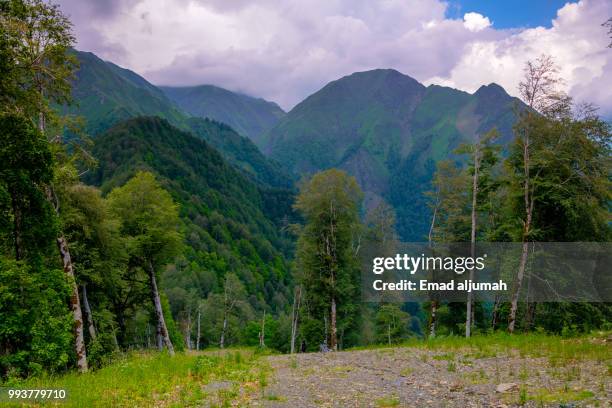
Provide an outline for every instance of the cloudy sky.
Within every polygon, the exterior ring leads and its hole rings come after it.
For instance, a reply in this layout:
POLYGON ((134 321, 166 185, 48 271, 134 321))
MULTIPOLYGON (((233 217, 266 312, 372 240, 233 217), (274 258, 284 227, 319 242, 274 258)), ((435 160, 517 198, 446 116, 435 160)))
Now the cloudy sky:
POLYGON ((586 0, 570 3, 548 0, 507 2, 467 0, 450 1, 422 0, 58 0, 62 8, 73 20, 79 49, 93 52, 103 58, 135 71, 155 84, 166 85, 212 84, 277 102, 287 110, 332 80, 351 73, 376 68, 394 68, 426 84, 441 84, 472 92, 484 83, 497 82, 514 95, 526 61, 544 53, 552 55, 560 66, 567 90, 576 100, 597 103, 608 118, 612 113, 612 51, 606 29, 600 25, 612 15, 612 0, 586 0))

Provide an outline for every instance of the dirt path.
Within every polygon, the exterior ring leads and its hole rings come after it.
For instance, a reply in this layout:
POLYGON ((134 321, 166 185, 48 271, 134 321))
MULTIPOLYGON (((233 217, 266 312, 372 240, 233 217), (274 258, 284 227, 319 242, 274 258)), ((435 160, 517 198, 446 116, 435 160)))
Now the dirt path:
POLYGON ((612 390, 609 370, 605 363, 590 362, 552 366, 547 359, 523 358, 517 354, 502 357, 477 355, 472 351, 447 353, 415 348, 391 348, 385 349, 330 353, 316 353, 276 356, 268 358, 275 372, 266 393, 264 406, 317 407, 506 407, 523 405, 534 407, 546 406, 563 407, 609 407, 612 390), (504 392, 497 392, 500 385, 510 388, 504 392))

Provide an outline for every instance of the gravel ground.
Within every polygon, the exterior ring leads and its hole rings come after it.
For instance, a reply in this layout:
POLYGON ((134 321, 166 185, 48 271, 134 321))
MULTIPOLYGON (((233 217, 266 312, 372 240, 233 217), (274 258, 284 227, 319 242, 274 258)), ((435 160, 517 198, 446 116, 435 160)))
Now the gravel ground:
POLYGON ((609 363, 590 361, 551 364, 546 358, 521 357, 518 353, 501 356, 477 356, 472 350, 444 352, 415 348, 395 348, 331 353, 313 353, 268 357, 274 373, 262 405, 273 407, 289 406, 294 408, 309 407, 511 407, 516 406, 539 407, 611 407, 612 387, 609 363))

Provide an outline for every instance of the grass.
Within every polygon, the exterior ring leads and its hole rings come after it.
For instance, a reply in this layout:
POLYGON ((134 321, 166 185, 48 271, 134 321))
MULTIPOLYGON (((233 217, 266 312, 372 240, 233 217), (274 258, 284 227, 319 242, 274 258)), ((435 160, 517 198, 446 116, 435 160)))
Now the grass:
POLYGON ((381 398, 377 400, 376 401, 376 406, 379 408, 396 407, 400 406, 400 402, 398 398, 396 397, 384 397, 386 398, 381 398))
MULTIPOLYGON (((134 352, 125 355, 110 365, 83 375, 73 372, 56 376, 43 376, 22 380, 15 380, 1 385, 24 389, 67 389, 68 397, 62 407, 107 407, 155 406, 174 407, 207 406, 215 407, 246 406, 252 401, 286 401, 285 397, 277 395, 268 390, 272 369, 257 349, 228 349, 191 353, 179 353, 172 358, 165 353, 149 352, 134 352)), ((593 390, 599 394, 606 392, 604 382, 612 375, 612 350, 605 340, 609 334, 604 332, 569 339, 537 333, 512 335, 501 333, 475 336, 469 339, 461 337, 440 337, 428 340, 412 340, 399 346, 379 348, 375 355, 382 356, 392 351, 401 355, 408 352, 424 363, 434 365, 450 373, 461 372, 471 384, 499 383, 509 377, 521 383, 520 391, 508 395, 512 404, 527 404, 533 402, 540 405, 588 400, 593 397, 593 390), (556 385, 543 389, 531 383, 541 372, 527 363, 512 367, 503 365, 503 356, 539 358, 549 361, 542 364, 542 374, 557 380, 556 385), (584 378, 589 378, 589 372, 582 366, 585 361, 596 361, 604 370, 604 377, 589 390, 584 390, 584 378), (472 359, 486 358, 499 357, 486 363, 492 368, 489 373, 472 365, 472 359)), ((311 367, 303 366, 294 355, 289 361, 289 366, 306 376, 320 373, 311 367)), ((350 365, 329 366, 327 373, 342 377, 347 376, 353 369, 350 365)), ((391 407, 401 405, 396 395, 374 401, 378 407, 391 407)), ((415 367, 403 366, 400 375, 405 376, 415 375, 415 367)))
MULTIPOLYGON (((445 353, 431 357, 435 360, 449 360, 454 358, 454 352, 460 351, 465 353, 465 357, 476 359, 496 357, 515 353, 522 357, 538 358, 543 357, 548 359, 551 366, 565 366, 569 362, 577 362, 591 360, 603 363, 611 359, 610 345, 603 340, 609 332, 602 332, 570 338, 564 338, 543 333, 511 334, 504 332, 495 332, 495 333, 475 335, 469 338, 458 336, 441 336, 431 339, 424 339, 414 338, 402 343, 398 347, 405 347, 435 351, 440 351, 445 353)), ((367 349, 388 348, 388 346, 374 346, 358 347, 353 349, 367 349)))
POLYGON ((61 404, 62 407, 108 407, 157 406, 184 407, 205 405, 223 407, 233 403, 241 405, 250 399, 255 399, 264 393, 268 373, 271 369, 260 359, 258 354, 248 349, 241 349, 187 354, 178 352, 173 358, 166 353, 147 352, 131 353, 110 365, 86 374, 71 373, 60 376, 45 376, 28 379, 9 385, 23 389, 40 388, 66 389, 68 394, 66 402, 61 404))

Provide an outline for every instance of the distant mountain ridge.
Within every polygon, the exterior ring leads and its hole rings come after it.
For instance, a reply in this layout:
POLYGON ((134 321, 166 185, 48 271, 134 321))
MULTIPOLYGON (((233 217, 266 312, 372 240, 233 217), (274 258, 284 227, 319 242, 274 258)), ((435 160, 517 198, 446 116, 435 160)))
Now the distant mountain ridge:
POLYGON ((242 135, 250 138, 259 148, 263 147, 261 135, 273 127, 286 114, 276 103, 234 92, 212 85, 201 85, 188 87, 174 87, 160 86, 159 88, 179 107, 190 114, 199 117, 208 118, 228 124, 242 135))
POLYGON ((397 211, 398 231, 402 239, 416 241, 424 239, 430 216, 423 192, 429 189, 436 162, 453 157, 452 151, 461 143, 474 141, 476 137, 496 127, 500 133, 500 142, 511 140, 516 105, 522 105, 519 100, 508 95, 503 88, 495 84, 484 86, 473 94, 451 88, 433 85, 427 87, 410 77, 392 69, 377 69, 352 74, 331 82, 296 106, 266 134, 264 152, 297 173, 310 173, 332 167, 341 168, 354 175, 366 193, 366 204, 372 206, 382 199, 388 201, 397 211))
POLYGON ((189 131, 207 141, 215 148, 231 163, 243 171, 255 181, 273 187, 288 188, 292 183, 291 178, 286 171, 282 170, 279 164, 265 157, 248 138, 240 135, 228 125, 193 117, 177 106, 159 89, 134 72, 103 60, 89 52, 73 51, 80 63, 73 86, 72 95, 75 103, 64 110, 70 113, 81 115, 85 120, 85 130, 94 138, 108 129, 125 120, 143 116, 155 116, 165 119, 174 126, 185 131, 189 131))

